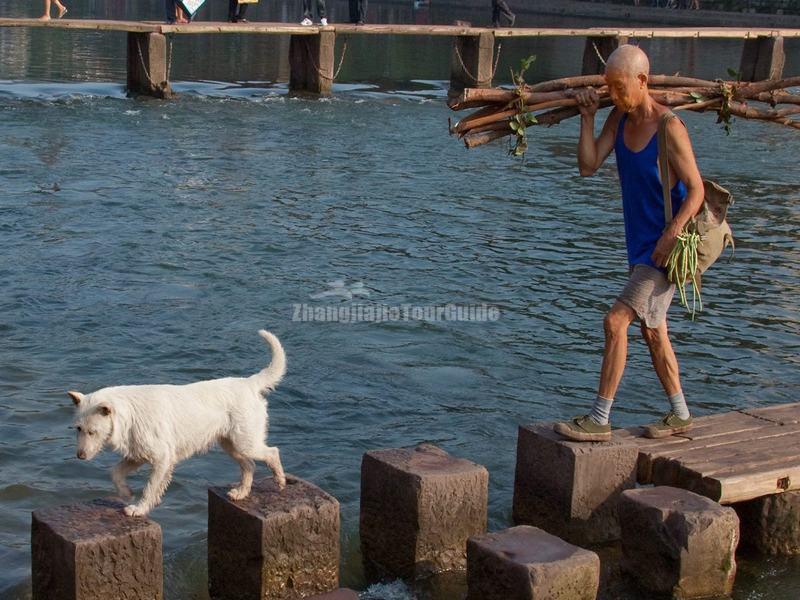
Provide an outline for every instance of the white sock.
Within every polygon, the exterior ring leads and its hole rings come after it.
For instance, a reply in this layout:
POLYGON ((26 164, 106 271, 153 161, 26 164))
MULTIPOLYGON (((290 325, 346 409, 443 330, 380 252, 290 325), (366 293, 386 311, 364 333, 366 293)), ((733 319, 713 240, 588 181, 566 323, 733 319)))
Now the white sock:
POLYGON ((609 422, 610 410, 614 399, 608 399, 603 397, 598 394, 595 400, 591 411, 589 414, 589 418, 598 425, 607 425, 609 422))
POLYGON ((688 419, 690 415, 684 396, 682 391, 668 397, 671 405, 672 411, 676 416, 683 420, 688 419))

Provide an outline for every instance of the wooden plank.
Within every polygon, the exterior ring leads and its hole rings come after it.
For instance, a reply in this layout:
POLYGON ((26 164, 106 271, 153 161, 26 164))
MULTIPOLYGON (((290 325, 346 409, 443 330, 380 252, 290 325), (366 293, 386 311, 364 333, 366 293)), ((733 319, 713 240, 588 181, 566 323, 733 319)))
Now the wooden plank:
POLYGON ((163 24, 159 26, 161 33, 180 34, 266 34, 289 35, 318 35, 322 31, 333 31, 333 27, 303 26, 297 23, 254 22, 242 23, 217 22, 205 21, 197 21, 186 24, 163 24))
POLYGON ((755 409, 741 409, 741 413, 781 424, 787 424, 800 423, 800 402, 797 403, 785 404, 755 409))
POLYGON ((669 485, 683 488, 708 497, 722 504, 731 504, 773 494, 800 489, 800 463, 794 458, 787 461, 777 463, 767 468, 761 466, 749 468, 732 473, 721 474, 707 477, 688 468, 682 469, 669 485))
POLYGON ((791 458, 800 463, 800 439, 795 430, 781 437, 761 439, 751 444, 728 445, 710 449, 699 449, 688 452, 686 456, 662 456, 651 460, 651 482, 658 484, 669 484, 680 476, 681 470, 686 469, 705 477, 727 472, 755 468, 759 465, 766 466, 791 458))
POLYGON ((794 459, 781 464, 774 465, 770 470, 760 470, 751 472, 747 470, 724 476, 713 476, 717 480, 722 491, 719 502, 729 504, 759 497, 765 495, 800 489, 800 461, 794 459))
POLYGON ((60 29, 91 30, 100 31, 118 31, 148 33, 156 33, 160 32, 161 23, 130 21, 100 20, 82 19, 53 19, 49 21, 42 21, 37 18, 0 18, 0 27, 38 27, 60 29))
POLYGON ((780 444, 794 441, 790 437, 786 439, 780 439, 786 436, 797 436, 800 441, 800 425, 795 424, 784 426, 772 423, 764 422, 763 426, 759 428, 740 432, 688 441, 684 444, 650 454, 651 458, 667 457, 687 463, 693 463, 699 460, 713 460, 717 457, 725 457, 750 452, 754 452, 761 448, 769 448, 780 452, 780 444))
POLYGON ((315 35, 322 30, 358 35, 400 35, 445 36, 477 35, 491 31, 498 37, 618 37, 655 38, 752 39, 760 37, 800 38, 800 28, 774 29, 760 28, 691 27, 679 28, 501 28, 497 29, 451 25, 417 25, 367 24, 360 26, 349 24, 333 24, 326 28, 316 26, 304 27, 298 24, 261 22, 237 23, 198 21, 192 23, 171 25, 149 21, 123 21, 80 19, 54 19, 46 22, 35 18, 0 18, 0 27, 43 27, 47 28, 190 34, 229 33, 254 34, 315 35))
POLYGON ((657 458, 677 451, 684 446, 696 441, 721 439, 732 434, 755 431, 771 425, 766 422, 757 418, 735 411, 728 413, 711 415, 695 418, 695 425, 693 429, 684 434, 653 440, 641 437, 642 431, 641 427, 632 428, 615 433, 615 438, 636 438, 632 440, 640 446, 637 469, 637 479, 639 483, 646 484, 652 482, 653 461, 657 458))
POLYGON ((671 485, 688 489, 707 495, 715 500, 733 502, 782 491, 781 487, 788 489, 795 489, 800 486, 799 474, 793 469, 800 469, 800 440, 795 440, 791 445, 783 448, 783 452, 776 453, 774 448, 767 447, 750 453, 732 454, 724 458, 692 464, 676 459, 666 458, 658 459, 653 466, 653 482, 657 485, 671 485), (786 484, 782 487, 778 480, 785 480, 786 484))
POLYGON ((748 39, 760 37, 800 37, 800 29, 735 28, 707 27, 687 27, 683 28, 591 28, 576 29, 556 28, 503 28, 495 30, 495 36, 500 37, 614 37, 657 38, 718 38, 748 39))

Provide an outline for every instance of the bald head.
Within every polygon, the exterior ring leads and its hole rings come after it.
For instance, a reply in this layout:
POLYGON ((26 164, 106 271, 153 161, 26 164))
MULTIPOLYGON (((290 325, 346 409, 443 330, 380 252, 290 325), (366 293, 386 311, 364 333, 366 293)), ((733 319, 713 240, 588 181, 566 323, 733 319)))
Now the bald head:
POLYGON ((649 77, 649 60, 646 54, 639 47, 628 44, 620 45, 609 57, 606 66, 606 72, 612 70, 620 72, 633 77, 637 77, 642 74, 649 77))

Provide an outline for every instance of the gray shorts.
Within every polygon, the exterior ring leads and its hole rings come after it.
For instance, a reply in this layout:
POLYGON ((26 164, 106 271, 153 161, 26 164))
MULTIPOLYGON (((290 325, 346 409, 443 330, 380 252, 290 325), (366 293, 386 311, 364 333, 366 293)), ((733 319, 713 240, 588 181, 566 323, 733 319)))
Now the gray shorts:
POLYGON ((649 328, 656 328, 664 322, 675 291, 675 285, 669 281, 662 271, 647 265, 637 264, 632 267, 628 282, 620 295, 617 299, 635 311, 641 321, 649 328))

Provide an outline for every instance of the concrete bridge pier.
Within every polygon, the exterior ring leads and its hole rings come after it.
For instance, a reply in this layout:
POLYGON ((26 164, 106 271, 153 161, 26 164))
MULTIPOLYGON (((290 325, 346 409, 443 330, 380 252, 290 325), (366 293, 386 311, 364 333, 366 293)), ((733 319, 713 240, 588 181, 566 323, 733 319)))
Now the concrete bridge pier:
POLYGON ((611 53, 621 45, 628 43, 628 36, 604 36, 602 37, 587 37, 585 42, 582 65, 582 75, 590 75, 603 74, 605 71, 605 62, 611 53))
POLYGON ((169 81, 169 75, 171 59, 171 49, 164 34, 143 32, 128 32, 127 62, 127 92, 132 95, 144 95, 159 98, 168 98, 173 96, 169 81))
POLYGON ((334 57, 335 35, 334 31, 321 31, 315 35, 291 35, 289 52, 290 72, 289 88, 291 92, 307 93, 323 95, 330 95, 332 87, 334 72, 334 57))
POLYGON ((451 60, 451 73, 449 95, 458 95, 464 88, 486 88, 491 87, 494 73, 494 47, 495 37, 493 31, 486 31, 476 35, 462 35, 454 38, 451 60))
POLYGON ((756 81, 768 79, 781 79, 785 63, 783 37, 777 37, 758 36, 758 37, 745 39, 740 64, 740 77, 742 81, 756 81))

